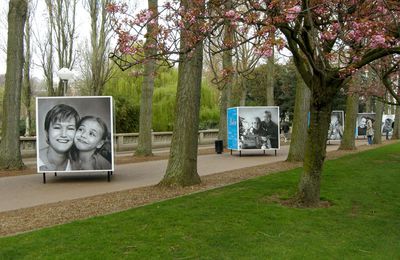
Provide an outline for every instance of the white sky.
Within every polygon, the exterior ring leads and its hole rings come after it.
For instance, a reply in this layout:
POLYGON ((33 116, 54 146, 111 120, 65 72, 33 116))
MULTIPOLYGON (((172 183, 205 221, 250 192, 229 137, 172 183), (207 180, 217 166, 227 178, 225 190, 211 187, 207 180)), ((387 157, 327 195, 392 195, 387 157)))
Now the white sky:
MULTIPOLYGON (((5 53, 7 38, 7 24, 8 0, 0 0, 0 74, 5 74, 6 70, 6 53, 5 53)), ((78 2, 76 19, 77 29, 77 40, 78 46, 86 42, 88 38, 90 31, 90 18, 88 13, 82 4, 87 0, 79 0, 78 2)), ((31 0, 28 2, 37 2, 37 6, 34 13, 33 22, 33 29, 37 35, 38 34, 42 36, 46 34, 47 26, 46 19, 47 13, 44 0, 31 0)), ((147 1, 141 0, 130 0, 129 3, 131 5, 136 5, 138 9, 142 9, 147 7, 147 1)), ((43 74, 41 68, 37 66, 33 66, 31 73, 33 77, 43 78, 43 74)), ((33 59, 37 62, 37 56, 33 59)), ((37 43, 32 43, 33 45, 37 45, 37 43)), ((37 51, 33 50, 37 55, 37 51)))

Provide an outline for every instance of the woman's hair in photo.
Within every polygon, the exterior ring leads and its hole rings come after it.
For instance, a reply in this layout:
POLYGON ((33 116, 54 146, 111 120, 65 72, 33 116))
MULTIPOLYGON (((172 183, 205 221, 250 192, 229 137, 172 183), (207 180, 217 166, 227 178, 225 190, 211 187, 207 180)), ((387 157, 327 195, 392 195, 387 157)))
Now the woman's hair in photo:
MULTIPOLYGON (((87 120, 96 120, 103 130, 102 138, 100 139, 104 141, 104 142, 102 146, 100 148, 96 148, 96 149, 95 153, 99 153, 101 155, 110 162, 111 162, 112 153, 111 152, 111 136, 108 130, 108 128, 105 122, 100 118, 95 116, 92 116, 88 115, 90 116, 85 116, 81 118, 78 124, 78 128, 81 124, 81 123, 87 120)), ((72 149, 71 150, 71 155, 72 159, 76 160, 78 157, 79 150, 74 145, 72 149)))
POLYGON ((57 104, 59 105, 55 105, 52 109, 47 112, 44 123, 44 128, 47 133, 48 131, 51 123, 55 123, 59 121, 65 121, 71 118, 75 118, 75 124, 77 125, 80 120, 79 119, 79 115, 77 111, 72 107, 68 105, 62 104, 57 104))

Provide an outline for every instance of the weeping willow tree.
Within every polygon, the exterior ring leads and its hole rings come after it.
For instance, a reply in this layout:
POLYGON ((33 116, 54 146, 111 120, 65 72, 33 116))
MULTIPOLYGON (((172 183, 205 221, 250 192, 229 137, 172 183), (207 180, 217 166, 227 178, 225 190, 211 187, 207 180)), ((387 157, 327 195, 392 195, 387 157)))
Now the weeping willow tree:
MULTIPOLYGON (((104 92, 105 95, 110 95, 121 102, 116 103, 116 109, 121 112, 121 124, 117 123, 117 132, 138 132, 138 120, 130 117, 127 110, 129 107, 134 111, 132 115, 138 116, 141 93, 142 77, 137 77, 128 72, 117 71, 115 75, 106 85, 104 92), (118 131, 118 128, 123 126, 120 131, 118 131), (129 122, 127 120, 133 122, 134 125, 129 122)), ((167 131, 172 131, 173 127, 173 122, 175 118, 174 111, 176 92, 177 70, 172 68, 160 67, 156 74, 153 98, 153 107, 152 130, 156 132, 167 131)), ((216 128, 219 120, 218 99, 218 91, 207 83, 205 80, 202 84, 201 93, 200 122, 200 129, 205 129, 216 128)))

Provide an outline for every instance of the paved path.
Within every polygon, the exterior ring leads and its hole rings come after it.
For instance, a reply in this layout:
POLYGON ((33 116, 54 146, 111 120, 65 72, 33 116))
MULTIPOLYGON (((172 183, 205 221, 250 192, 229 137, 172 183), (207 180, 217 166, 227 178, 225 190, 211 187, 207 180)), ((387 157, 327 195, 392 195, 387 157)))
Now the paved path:
MULTIPOLYGON (((60 173, 56 178, 51 174, 47 174, 47 184, 42 184, 42 174, 38 174, 10 177, 4 177, 0 178, 0 212, 23 208, 60 201, 86 197, 112 192, 157 184, 163 177, 167 164, 167 160, 160 160, 138 163, 124 164, 116 165, 114 174, 112 178, 111 182, 107 182, 107 177, 106 173, 60 173)), ((238 151, 231 155, 228 153, 204 155, 198 157, 198 171, 201 176, 231 170, 238 169, 286 160, 289 146, 282 146, 275 157, 274 151, 267 151, 265 156, 261 151, 253 152, 247 151, 242 153, 240 158, 238 151)), ((338 149, 338 144, 332 144, 327 147, 328 151, 338 149)))

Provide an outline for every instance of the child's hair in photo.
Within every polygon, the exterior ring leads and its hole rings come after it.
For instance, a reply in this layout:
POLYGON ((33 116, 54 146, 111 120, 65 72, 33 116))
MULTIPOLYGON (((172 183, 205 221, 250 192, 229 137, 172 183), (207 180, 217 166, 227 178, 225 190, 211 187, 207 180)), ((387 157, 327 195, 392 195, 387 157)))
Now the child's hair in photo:
MULTIPOLYGON (((78 124, 78 128, 84 121, 89 120, 93 120, 97 122, 101 127, 103 130, 102 138, 100 139, 104 141, 104 142, 102 146, 100 148, 96 148, 95 154, 96 153, 97 153, 101 155, 110 162, 111 162, 112 153, 111 152, 111 137, 106 124, 101 118, 94 116, 92 116, 88 115, 90 116, 85 116, 81 118, 78 124)), ((72 159, 77 159, 79 152, 79 150, 74 146, 72 150, 71 148, 71 153, 72 159)))

